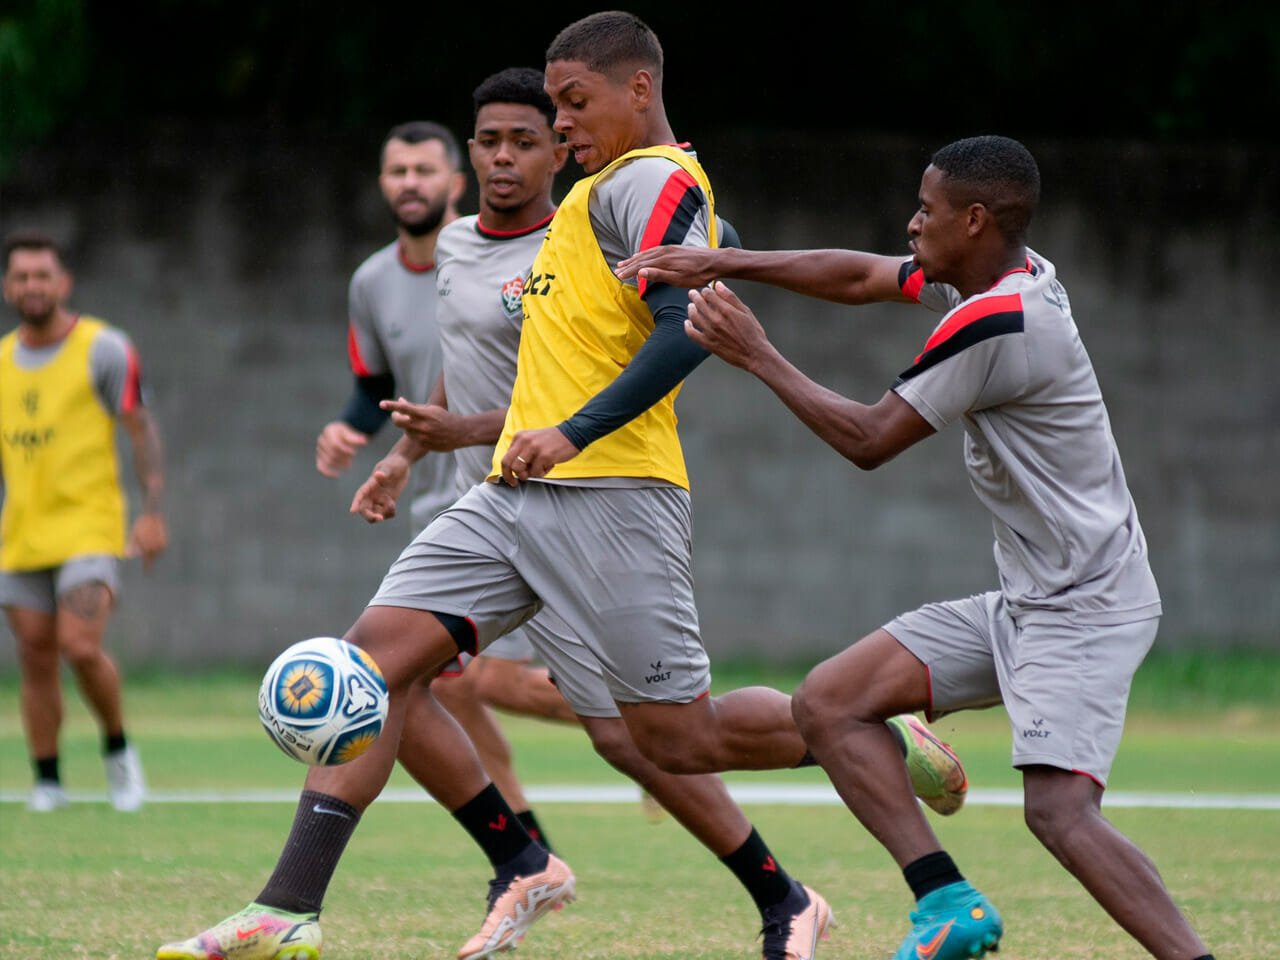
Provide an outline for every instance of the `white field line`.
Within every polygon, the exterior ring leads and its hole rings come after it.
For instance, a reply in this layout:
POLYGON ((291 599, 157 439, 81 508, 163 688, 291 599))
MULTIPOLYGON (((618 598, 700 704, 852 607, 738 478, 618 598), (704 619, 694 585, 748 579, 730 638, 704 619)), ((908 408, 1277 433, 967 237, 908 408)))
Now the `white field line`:
MULTIPOLYGON (((1103 808, 1158 808, 1280 811, 1280 794, 1216 794, 1195 792, 1141 792, 1107 791, 1103 798, 1103 808)), ((842 801, 829 785, 753 785, 729 784, 729 790, 735 800, 741 804, 818 806, 840 805, 842 801)), ((526 786, 525 793, 530 801, 548 803, 630 804, 639 802, 640 792, 632 785, 562 785, 526 786)), ((159 804, 203 803, 296 803, 298 790, 152 790, 147 802, 159 804)), ((967 796, 966 806, 1021 807, 1022 791, 972 789, 967 796)), ((424 791, 414 788, 391 788, 382 793, 380 803, 434 802, 424 791)), ((78 803, 106 803, 105 795, 99 792, 68 790, 70 801, 78 803)), ((26 792, 0 791, 0 803, 26 802, 26 792)))

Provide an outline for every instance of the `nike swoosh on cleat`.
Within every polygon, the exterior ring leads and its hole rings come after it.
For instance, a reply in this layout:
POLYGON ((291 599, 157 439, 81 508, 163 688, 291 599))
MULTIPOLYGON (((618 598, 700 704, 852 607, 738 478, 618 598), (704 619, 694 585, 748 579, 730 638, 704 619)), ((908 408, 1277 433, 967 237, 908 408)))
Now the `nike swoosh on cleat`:
POLYGON ((238 928, 236 930, 237 939, 246 939, 266 929, 266 924, 259 924, 258 926, 245 930, 238 928))
POLYGON ((944 943, 955 921, 950 919, 929 941, 917 944, 916 953, 919 960, 932 960, 944 943))

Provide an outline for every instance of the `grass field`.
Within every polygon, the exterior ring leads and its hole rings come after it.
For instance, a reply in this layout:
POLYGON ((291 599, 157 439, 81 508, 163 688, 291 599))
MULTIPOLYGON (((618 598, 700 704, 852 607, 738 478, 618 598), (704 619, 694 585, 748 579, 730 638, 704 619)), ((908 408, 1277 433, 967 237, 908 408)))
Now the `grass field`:
MULTIPOLYGON (((155 802, 133 817, 115 813, 103 802, 83 802, 52 815, 31 815, 17 802, 0 803, 0 959, 151 957, 158 943, 191 933, 248 902, 269 874, 292 815, 292 802, 155 802)), ((651 824, 636 804, 545 803, 537 804, 549 837, 578 873, 580 901, 541 924, 519 950, 526 960, 537 958, 758 958, 758 918, 732 876, 668 818, 651 824)), ((1207 794, 1280 795, 1280 661, 1265 656, 1152 659, 1138 676, 1126 739, 1112 777, 1111 792, 1150 791, 1191 798, 1207 794)), ((485 863, 447 814, 430 802, 374 804, 358 831, 332 885, 325 914, 326 960, 451 957, 481 919, 488 872, 485 863)), ((1174 894, 1220 957, 1271 956, 1280 928, 1280 809, 1116 808, 1108 816, 1152 854, 1174 894)), ((231 672, 190 677, 157 674, 129 679, 130 722, 154 791, 297 790, 302 769, 279 754, 256 724, 256 677, 231 672)), ((1006 915, 1003 958, 1141 958, 1146 953, 1129 941, 1031 838, 1016 807, 970 804, 954 818, 933 820, 947 848, 1006 915)), ((841 806, 744 805, 787 869, 826 894, 840 923, 819 957, 888 957, 905 931, 909 897, 896 867, 841 806)), ((551 784, 624 785, 624 781, 595 757, 581 733, 571 727, 507 719, 521 774, 532 791, 551 784)), ((949 717, 934 726, 962 752, 975 791, 1017 787, 1004 717, 999 710, 949 717)), ((83 706, 71 693, 64 742, 64 779, 75 797, 99 798, 104 788, 96 732, 83 706)), ((18 719, 16 681, 0 677, 0 796, 24 796, 30 776, 18 719)), ((803 671, 740 666, 718 670, 719 689, 760 681, 791 689, 803 671)), ((826 783, 820 770, 727 776, 733 785, 826 783)), ((398 771, 390 786, 407 795, 412 782, 398 771)))

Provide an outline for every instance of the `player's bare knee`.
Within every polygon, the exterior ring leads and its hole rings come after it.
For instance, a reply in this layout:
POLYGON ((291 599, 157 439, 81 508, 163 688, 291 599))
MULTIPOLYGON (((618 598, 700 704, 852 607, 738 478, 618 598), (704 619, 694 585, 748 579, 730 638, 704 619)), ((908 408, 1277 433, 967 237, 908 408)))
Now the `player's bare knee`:
POLYGON ((644 757, 621 722, 598 722, 598 717, 583 721, 589 737, 597 754, 615 769, 629 776, 634 776, 638 769, 645 765, 644 757))
POLYGON ((840 695, 840 690, 833 672, 827 664, 820 664, 809 673, 792 695, 791 706, 792 715, 802 735, 806 739, 824 729, 828 728, 837 717, 850 715, 852 705, 840 695))
POLYGON ((1078 832, 1086 821, 1097 813, 1093 809, 1078 802, 1070 796, 1057 795, 1047 791, 1035 791, 1026 793, 1024 801, 1024 820, 1029 830, 1048 850, 1055 851, 1061 847, 1065 839, 1078 832))

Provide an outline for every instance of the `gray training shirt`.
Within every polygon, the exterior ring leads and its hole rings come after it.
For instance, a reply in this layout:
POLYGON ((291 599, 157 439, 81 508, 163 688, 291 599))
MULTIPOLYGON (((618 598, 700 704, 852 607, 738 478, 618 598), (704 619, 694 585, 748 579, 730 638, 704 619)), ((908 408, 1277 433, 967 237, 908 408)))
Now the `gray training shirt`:
POLYGON ((1066 293, 1050 262, 1029 250, 1025 267, 1004 275, 990 290, 964 300, 952 286, 924 283, 922 271, 906 260, 898 278, 905 295, 945 314, 912 366, 901 375, 892 388, 937 430, 958 419, 965 429, 964 458, 972 488, 993 515, 995 557, 1003 592, 1015 621, 1032 622, 1065 619, 1078 623, 1121 623, 1158 615, 1161 610, 1157 586, 1149 566, 1145 540, 1127 484, 1095 373, 1075 325, 1066 293))
MULTIPOLYGON (((398 242, 393 242, 367 258, 353 274, 349 287, 349 358, 352 370, 358 376, 392 375, 396 394, 416 403, 425 403, 442 370, 442 354, 437 321, 436 270, 432 267, 418 268, 403 261, 398 242)), ((425 527, 433 516, 454 500, 454 455, 432 452, 417 463, 413 471, 411 519, 415 533, 425 527)))
MULTIPOLYGON (((476 214, 451 222, 439 234, 436 253, 437 316, 443 353, 445 384, 448 408, 457 414, 469 416, 508 406, 514 381, 522 320, 521 296, 528 272, 552 218, 526 231, 512 234, 483 229, 476 214)), ((493 444, 465 447, 456 451, 456 492, 459 496, 488 475, 493 457, 493 444)))

